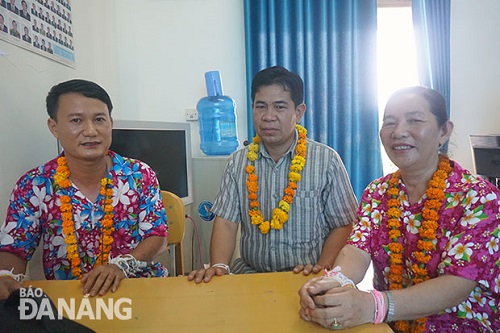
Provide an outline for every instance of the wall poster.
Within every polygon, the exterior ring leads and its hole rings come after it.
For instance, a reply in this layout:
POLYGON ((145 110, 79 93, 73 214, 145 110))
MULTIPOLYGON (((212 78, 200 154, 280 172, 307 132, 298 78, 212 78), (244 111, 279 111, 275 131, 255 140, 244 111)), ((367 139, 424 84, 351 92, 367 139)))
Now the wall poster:
POLYGON ((71 0, 0 0, 0 39, 24 48, 46 57, 74 68, 75 66, 75 59, 73 39, 71 7, 71 0))

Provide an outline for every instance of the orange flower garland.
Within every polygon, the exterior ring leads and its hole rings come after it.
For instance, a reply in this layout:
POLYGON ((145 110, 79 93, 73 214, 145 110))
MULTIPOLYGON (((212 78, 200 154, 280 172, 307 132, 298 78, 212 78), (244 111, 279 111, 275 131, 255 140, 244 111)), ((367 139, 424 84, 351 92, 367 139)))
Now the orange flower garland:
MULTIPOLYGON (((113 193, 112 184, 112 179, 104 177, 101 181, 101 188, 100 193, 102 196, 101 205, 103 205, 104 215, 102 222, 102 246, 101 253, 96 256, 95 265, 104 264, 108 263, 109 254, 113 241, 112 234, 114 230, 113 223, 113 214, 112 197, 113 193)), ((82 277, 81 270, 81 264, 78 252, 78 245, 75 233, 72 208, 71 198, 65 194, 60 196, 61 205, 60 207, 64 239, 67 246, 67 254, 72 270, 72 275, 80 279, 82 277)), ((58 164, 54 178, 55 183, 62 189, 66 189, 70 187, 71 183, 69 179, 70 173, 65 157, 59 157, 57 161, 58 164)))
POLYGON ((112 185, 113 187, 113 182, 111 178, 102 178, 101 181, 101 187, 100 194, 102 195, 101 204, 103 206, 104 214, 103 218, 101 222, 103 231, 102 232, 102 249, 99 255, 96 259, 95 263, 96 265, 103 264, 107 264, 113 241, 112 233, 115 230, 113 225, 114 223, 113 216, 114 218, 114 212, 112 204, 113 199, 112 198, 113 192, 112 185), (99 257, 100 256, 100 260, 99 262, 99 257))
MULTIPOLYGON (((420 238, 417 245, 418 250, 414 251, 413 254, 417 262, 411 267, 414 274, 413 283, 416 284, 428 280, 429 277, 426 265, 431 258, 429 252, 435 248, 433 241, 436 239, 436 230, 438 229, 439 211, 445 198, 446 180, 451 170, 449 159, 441 155, 438 167, 428 184, 426 192, 427 197, 422 212, 422 217, 423 221, 418 231, 420 238)), ((388 247, 390 251, 389 258, 390 268, 388 277, 390 290, 399 289, 403 288, 403 278, 404 266, 402 254, 403 250, 403 246, 398 242, 401 233, 399 229, 401 225, 400 219, 402 215, 399 197, 399 188, 400 170, 394 173, 389 182, 389 188, 387 192, 390 198, 387 203, 388 207, 388 217, 389 237, 392 241, 388 247)), ((411 321, 397 321, 395 324, 396 332, 417 332, 424 332, 426 325, 426 317, 411 321)))
POLYGON ((297 188, 297 184, 301 178, 301 173, 305 165, 307 148, 306 139, 307 130, 296 123, 296 128, 298 132, 298 141, 295 150, 295 155, 292 160, 290 167, 290 171, 288 175, 288 186, 285 188, 283 198, 278 202, 278 207, 273 210, 271 221, 265 221, 261 212, 257 194, 258 190, 258 177, 255 172, 254 162, 258 157, 260 138, 257 134, 253 139, 248 148, 247 158, 251 162, 246 166, 246 171, 248 175, 246 184, 248 192, 249 205, 250 205, 249 215, 251 219, 251 223, 258 226, 261 234, 267 234, 271 228, 277 230, 282 229, 283 225, 288 219, 288 214, 297 188))

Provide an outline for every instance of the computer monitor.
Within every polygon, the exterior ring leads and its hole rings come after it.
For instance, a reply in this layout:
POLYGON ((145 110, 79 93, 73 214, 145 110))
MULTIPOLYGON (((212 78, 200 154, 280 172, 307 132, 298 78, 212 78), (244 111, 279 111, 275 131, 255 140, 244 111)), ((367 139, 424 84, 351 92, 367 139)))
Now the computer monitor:
POLYGON ((191 149, 191 138, 190 125, 186 123, 142 121, 120 120, 114 120, 112 144, 110 149, 125 157, 129 157, 138 159, 146 163, 153 168, 159 181, 161 189, 169 191, 175 194, 181 198, 185 204, 191 204, 193 201, 192 184, 191 149))
POLYGON ((475 171, 476 174, 489 178, 500 178, 500 135, 470 135, 470 140, 472 148, 475 171))

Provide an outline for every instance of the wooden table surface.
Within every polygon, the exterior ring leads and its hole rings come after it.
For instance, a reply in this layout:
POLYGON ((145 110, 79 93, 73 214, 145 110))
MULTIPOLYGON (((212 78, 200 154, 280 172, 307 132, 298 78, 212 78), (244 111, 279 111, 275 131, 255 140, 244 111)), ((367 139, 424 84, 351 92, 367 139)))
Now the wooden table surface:
MULTIPOLYGON (((143 279, 124 279, 116 293, 108 293, 99 301, 109 304, 110 298, 116 305, 121 298, 130 298, 131 304, 125 304, 131 311, 131 320, 110 319, 104 313, 100 320, 92 320, 87 310, 77 321, 98 332, 114 332, 119 333, 134 332, 215 332, 219 333, 234 332, 240 333, 249 332, 328 332, 329 330, 305 321, 299 317, 299 304, 298 289, 309 278, 289 271, 279 273, 268 273, 224 276, 215 278, 209 283, 196 284, 188 281, 186 277, 178 277, 143 279)), ((76 309, 75 317, 82 302, 83 297, 79 281, 25 281, 23 285, 41 288, 49 296, 57 307, 59 298, 64 298, 67 304, 74 300, 76 309)), ((367 324, 355 328, 337 331, 345 333, 389 333, 393 331, 385 324, 375 325, 367 324)), ((96 298, 90 298, 91 311, 95 317, 97 313, 96 298)))

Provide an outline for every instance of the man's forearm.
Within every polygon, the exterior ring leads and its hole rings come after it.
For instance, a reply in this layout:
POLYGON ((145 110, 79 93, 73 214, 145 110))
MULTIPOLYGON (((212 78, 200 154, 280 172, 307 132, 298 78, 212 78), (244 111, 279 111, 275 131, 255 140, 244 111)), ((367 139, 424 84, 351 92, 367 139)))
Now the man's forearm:
POLYGON ((210 246, 211 260, 211 264, 223 263, 229 265, 235 248, 237 229, 238 231, 238 224, 225 220, 219 217, 218 216, 214 222, 210 246))
POLYGON ((145 239, 141 242, 138 245, 130 254, 138 260, 143 261, 151 261, 158 255, 166 250, 167 242, 167 237, 152 236, 145 239))
POLYGON ((9 270, 9 271, 13 269, 13 273, 16 274, 25 274, 26 272, 27 261, 21 258, 14 254, 8 252, 2 251, 0 251, 0 270, 9 270))

